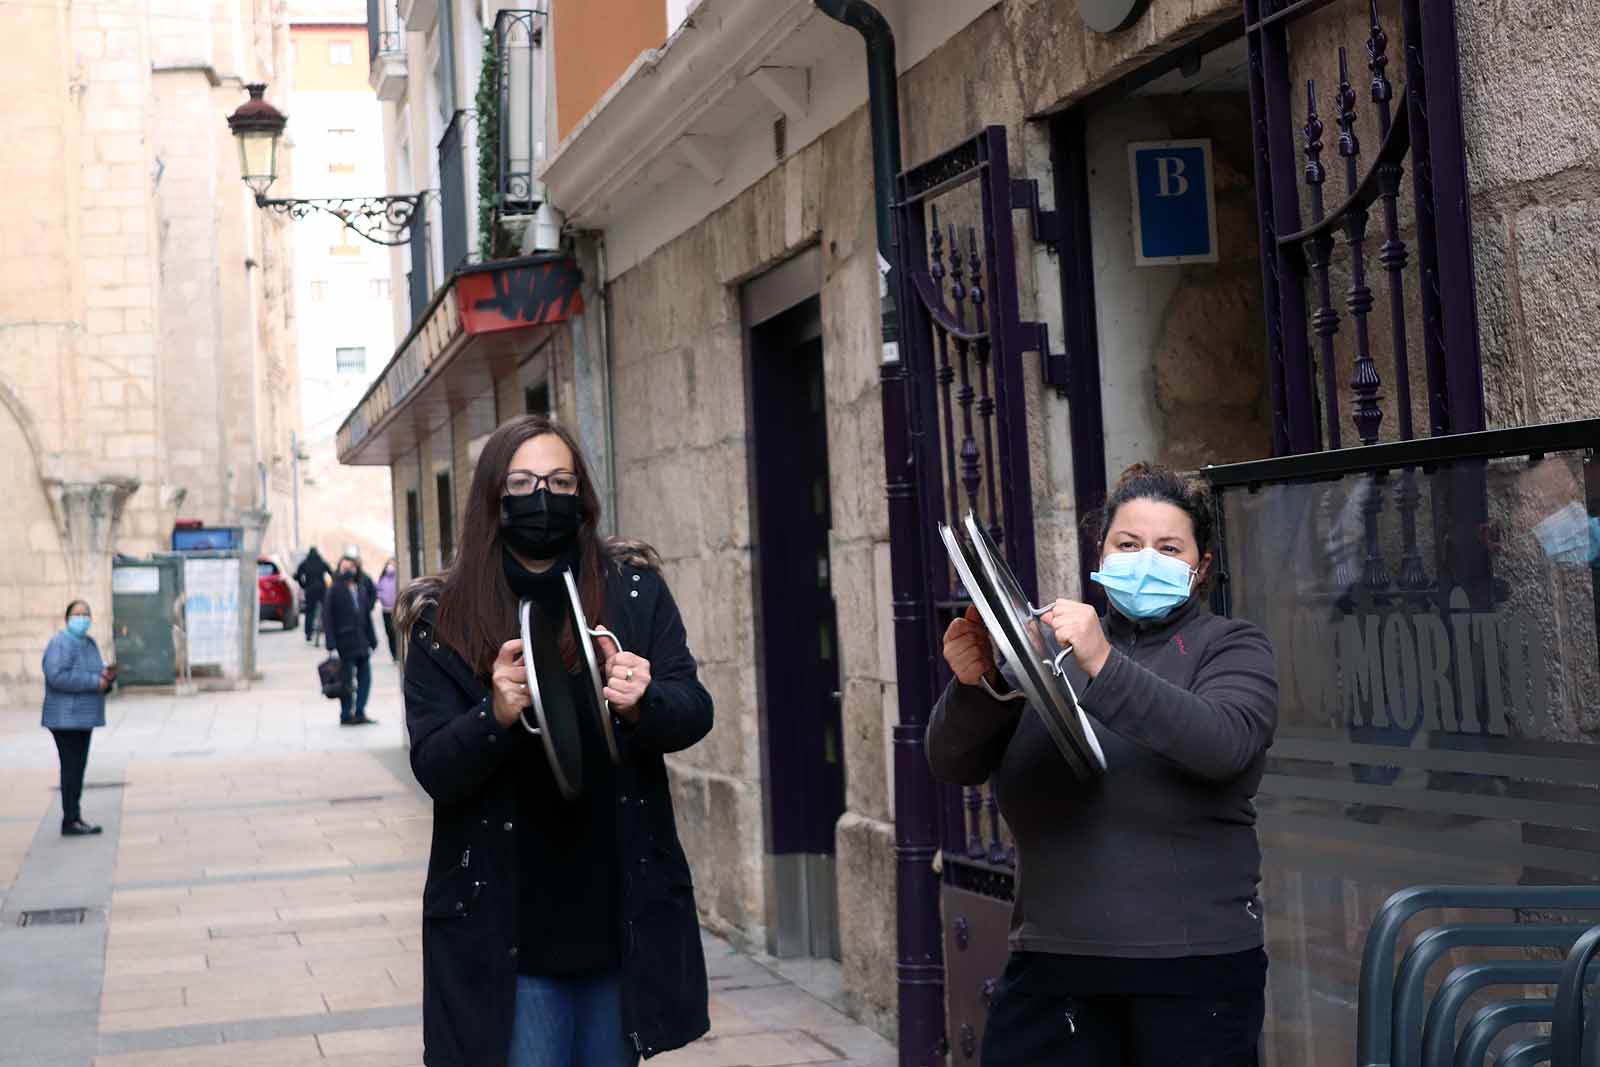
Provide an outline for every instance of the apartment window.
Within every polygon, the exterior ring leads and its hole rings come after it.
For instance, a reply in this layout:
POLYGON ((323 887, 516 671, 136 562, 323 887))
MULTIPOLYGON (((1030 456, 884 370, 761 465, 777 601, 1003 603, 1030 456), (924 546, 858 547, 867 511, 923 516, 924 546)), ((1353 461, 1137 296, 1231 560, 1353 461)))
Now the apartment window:
POLYGON ((374 299, 387 301, 391 299, 392 293, 391 278, 374 278, 369 281, 371 295, 374 299))
POLYGON ((334 225, 338 225, 339 235, 339 243, 330 246, 329 251, 330 256, 349 257, 361 257, 365 251, 360 239, 354 236, 353 231, 335 220, 334 225))
POLYGON ((413 580, 422 574, 423 542, 423 533, 419 497, 417 492, 408 490, 406 494, 406 514, 409 566, 409 575, 413 580))
POLYGON ((329 63, 336 66, 349 65, 353 64, 353 43, 349 40, 343 40, 329 41, 329 63))
POLYGON ((441 566, 448 566, 453 558, 454 544, 453 513, 453 502, 450 473, 440 471, 436 476, 436 489, 440 532, 441 566))
POLYGON ((325 280, 312 280, 309 285, 311 302, 320 303, 326 301, 328 294, 328 282, 325 280))
POLYGON ((550 406, 549 389, 547 383, 534 386, 529 386, 524 388, 525 412, 530 415, 548 416, 550 412, 550 406))
POLYGON ((366 372, 366 347, 338 347, 336 351, 336 371, 341 374, 361 374, 366 372))
POLYGON ((356 130, 349 128, 332 128, 327 130, 329 149, 329 163, 328 168, 330 173, 353 174, 356 170, 356 130))

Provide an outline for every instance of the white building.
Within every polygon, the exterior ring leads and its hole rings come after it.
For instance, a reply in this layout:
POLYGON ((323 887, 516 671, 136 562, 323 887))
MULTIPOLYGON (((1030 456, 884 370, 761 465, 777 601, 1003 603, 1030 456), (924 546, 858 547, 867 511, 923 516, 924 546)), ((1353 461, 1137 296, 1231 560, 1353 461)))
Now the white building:
MULTIPOLYGON (((301 221, 295 231, 299 353, 303 430, 296 550, 302 553, 314 543, 329 558, 356 544, 374 571, 394 550, 390 487, 382 472, 339 465, 333 441, 338 425, 388 359, 394 345, 389 249, 359 236, 331 214, 318 213, 301 221)), ((291 195, 298 198, 360 198, 386 193, 381 105, 368 82, 369 50, 364 6, 342 0, 299 3, 291 15, 294 71, 293 93, 285 102, 297 165, 291 195)))

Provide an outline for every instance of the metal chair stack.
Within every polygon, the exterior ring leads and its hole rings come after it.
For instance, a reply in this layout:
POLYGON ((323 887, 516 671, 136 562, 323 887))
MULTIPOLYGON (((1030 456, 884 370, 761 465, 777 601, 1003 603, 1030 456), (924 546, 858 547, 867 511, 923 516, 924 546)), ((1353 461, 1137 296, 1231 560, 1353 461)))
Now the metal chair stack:
POLYGON ((1395 956, 1405 925, 1417 915, 1428 910, 1577 912, 1600 911, 1600 886, 1420 886, 1396 892, 1375 916, 1364 948, 1358 996, 1357 1063, 1368 1067, 1600 1067, 1600 1019, 1590 1019, 1586 1034, 1587 988, 1600 978, 1600 967, 1591 966, 1600 952, 1600 924, 1557 922, 1457 922, 1429 928, 1414 939, 1396 968, 1395 956), (1446 952, 1460 948, 1558 950, 1566 960, 1507 959, 1463 964, 1449 971, 1430 1004, 1425 994, 1428 972, 1446 952), (1549 1026, 1548 1034, 1513 1041, 1490 1059, 1492 1045, 1511 1027, 1525 1024, 1549 1026), (1461 1026, 1461 1014, 1471 998, 1485 989, 1506 995, 1481 1006, 1461 1026), (1558 988, 1553 999, 1526 996, 1529 986, 1558 988))

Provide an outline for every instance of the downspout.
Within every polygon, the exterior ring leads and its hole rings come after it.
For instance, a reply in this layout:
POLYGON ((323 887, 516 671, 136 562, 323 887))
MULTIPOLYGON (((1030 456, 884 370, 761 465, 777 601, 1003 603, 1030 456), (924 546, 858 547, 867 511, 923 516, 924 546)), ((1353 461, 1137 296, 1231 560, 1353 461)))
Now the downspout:
POLYGON ((882 286, 881 324, 883 348, 880 375, 889 522, 899 720, 893 731, 897 886, 896 891, 899 1064, 903 1067, 932 1067, 945 1061, 944 989, 938 879, 933 867, 938 845, 938 793, 926 761, 924 741, 932 701, 932 633, 924 579, 926 548, 919 510, 909 373, 900 353, 897 303, 903 303, 891 206, 901 165, 897 73, 893 30, 882 13, 865 0, 813 0, 821 13, 858 31, 865 41, 868 71, 868 109, 873 151, 874 207, 882 286))

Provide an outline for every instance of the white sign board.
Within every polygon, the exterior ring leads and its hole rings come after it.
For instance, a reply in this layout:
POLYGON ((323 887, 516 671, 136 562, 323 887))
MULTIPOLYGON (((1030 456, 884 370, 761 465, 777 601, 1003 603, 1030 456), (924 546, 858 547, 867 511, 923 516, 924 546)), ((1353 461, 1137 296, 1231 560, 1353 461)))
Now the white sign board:
POLYGON ((189 662, 192 667, 219 667, 224 677, 236 677, 240 672, 240 628, 241 618, 239 557, 204 559, 185 559, 184 564, 186 591, 185 611, 189 662))
POLYGON ((160 571, 154 567, 119 567, 113 569, 112 580, 112 591, 114 595, 149 595, 158 594, 160 590, 160 571))

